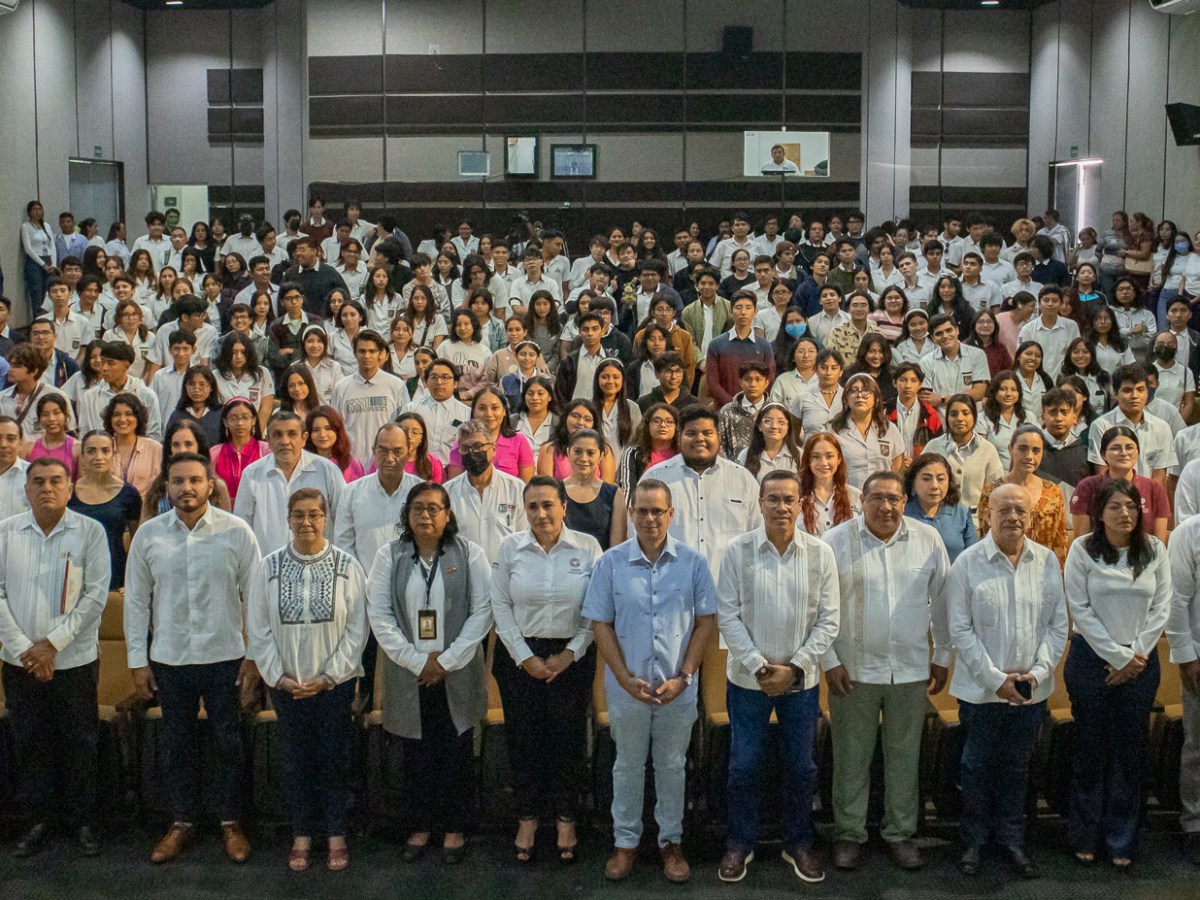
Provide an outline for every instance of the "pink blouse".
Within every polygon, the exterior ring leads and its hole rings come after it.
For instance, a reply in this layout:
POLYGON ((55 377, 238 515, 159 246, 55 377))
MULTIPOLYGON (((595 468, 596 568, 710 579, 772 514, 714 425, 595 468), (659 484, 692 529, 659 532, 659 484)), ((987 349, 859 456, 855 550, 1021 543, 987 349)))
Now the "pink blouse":
MULTIPOLYGON (((499 436, 496 441, 496 452, 493 464, 495 469, 520 478, 520 469, 524 467, 533 468, 535 462, 529 440, 523 436, 518 434, 511 437, 499 436)), ((449 456, 449 466, 462 468, 462 462, 457 442, 451 448, 449 456)))
POLYGON ((77 461, 74 455, 73 448, 76 439, 69 435, 65 435, 65 441, 60 447, 53 449, 45 448, 41 438, 36 440, 29 451, 27 461, 31 462, 39 458, 47 457, 59 460, 67 466, 72 482, 77 478, 77 461))
POLYGON ((252 439, 238 452, 231 443, 220 444, 210 450, 216 474, 224 480, 228 488, 231 502, 235 501, 240 480, 246 467, 270 452, 268 444, 264 441, 252 439))

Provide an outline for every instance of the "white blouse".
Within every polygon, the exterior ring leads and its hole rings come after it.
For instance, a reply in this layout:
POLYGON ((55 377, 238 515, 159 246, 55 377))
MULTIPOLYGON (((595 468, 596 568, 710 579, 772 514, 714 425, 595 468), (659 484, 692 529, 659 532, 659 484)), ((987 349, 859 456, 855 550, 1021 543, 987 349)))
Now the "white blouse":
POLYGON ((323 549, 315 555, 300 554, 291 543, 265 557, 252 582, 247 609, 248 656, 254 659, 265 682, 274 687, 284 675, 306 684, 324 675, 338 684, 363 674, 361 659, 367 636, 366 597, 366 577, 360 564, 349 554, 327 541, 323 549))

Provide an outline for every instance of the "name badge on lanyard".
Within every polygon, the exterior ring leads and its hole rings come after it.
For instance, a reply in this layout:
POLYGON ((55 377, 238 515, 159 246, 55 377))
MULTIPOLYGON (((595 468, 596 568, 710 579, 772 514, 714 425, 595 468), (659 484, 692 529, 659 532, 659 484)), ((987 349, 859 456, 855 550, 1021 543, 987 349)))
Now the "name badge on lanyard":
MULTIPOLYGON (((438 632, 437 611, 431 608, 425 608, 418 611, 417 618, 417 630, 419 640, 426 641, 438 640, 438 632)), ((430 607, 430 597, 433 583, 437 575, 440 552, 438 552, 428 570, 422 560, 418 557, 417 561, 425 583, 426 607, 430 607)))

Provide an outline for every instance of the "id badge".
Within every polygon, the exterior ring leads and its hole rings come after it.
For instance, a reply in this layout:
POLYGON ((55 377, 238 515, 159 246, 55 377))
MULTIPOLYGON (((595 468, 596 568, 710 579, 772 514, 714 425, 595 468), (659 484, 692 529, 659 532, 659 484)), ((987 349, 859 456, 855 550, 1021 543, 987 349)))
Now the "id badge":
POLYGON ((438 640, 437 614, 435 610, 420 610, 418 613, 418 635, 420 640, 438 640))

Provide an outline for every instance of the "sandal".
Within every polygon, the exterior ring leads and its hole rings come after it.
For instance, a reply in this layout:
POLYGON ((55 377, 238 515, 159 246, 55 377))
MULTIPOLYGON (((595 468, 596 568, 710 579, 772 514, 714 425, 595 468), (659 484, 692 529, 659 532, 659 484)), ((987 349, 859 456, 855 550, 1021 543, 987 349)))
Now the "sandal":
POLYGON ((306 871, 310 865, 310 860, 311 848, 300 849, 294 848, 289 851, 288 866, 291 871, 298 873, 306 871))
POLYGON ((528 866, 532 864, 536 857, 536 817, 521 817, 519 821, 522 823, 531 822, 535 823, 534 830, 534 836, 535 842, 526 847, 514 842, 515 859, 519 864, 528 866))
POLYGON ((1077 861, 1082 864, 1087 865, 1093 864, 1095 860, 1095 856, 1093 853, 1085 852, 1077 852, 1073 855, 1077 861))
POLYGON ((329 849, 327 861, 327 868, 331 871, 341 871, 348 867, 350 861, 348 847, 344 845, 341 847, 329 849))
MULTIPOLYGON (((576 851, 578 847, 578 837, 575 842, 569 845, 557 844, 557 848, 560 862, 567 864, 573 864, 576 860, 576 851)), ((556 822, 561 825, 575 825, 575 820, 567 817, 559 816, 556 822)))

